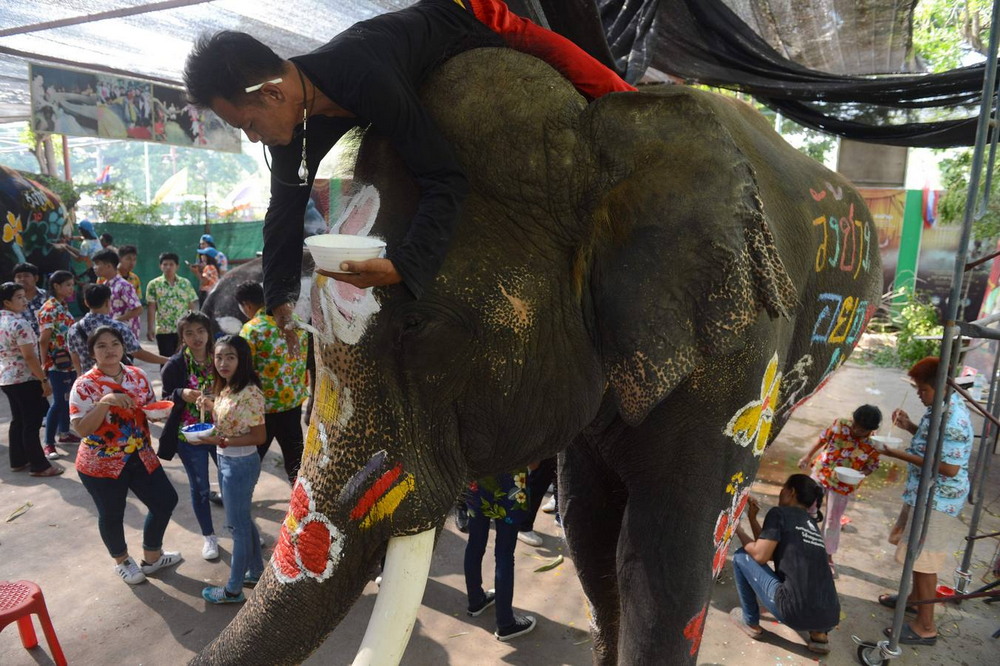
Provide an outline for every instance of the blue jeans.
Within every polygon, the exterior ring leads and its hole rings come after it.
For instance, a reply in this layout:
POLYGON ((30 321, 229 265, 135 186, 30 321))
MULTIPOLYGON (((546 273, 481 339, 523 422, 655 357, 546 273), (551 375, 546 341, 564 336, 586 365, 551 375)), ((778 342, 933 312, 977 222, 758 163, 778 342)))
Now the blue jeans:
POLYGON ((214 534, 214 530, 209 501, 210 483, 208 460, 210 456, 218 468, 218 463, 215 446, 190 444, 184 441, 178 440, 177 451, 188 477, 192 504, 194 512, 203 536, 208 536, 214 534))
POLYGON ((744 549, 740 547, 733 556, 734 576, 738 594, 742 608, 744 621, 749 626, 759 626, 759 615, 758 598, 779 622, 783 621, 777 609, 775 601, 775 594, 781 583, 774 571, 767 565, 756 562, 744 549))
POLYGON ((232 594, 240 594, 246 573, 257 578, 262 572, 264 567, 258 531, 251 517, 251 506, 253 491, 260 473, 260 459, 258 455, 235 457, 219 455, 217 459, 220 485, 224 499, 224 504, 227 527, 233 532, 233 547, 230 577, 225 589, 232 594))
POLYGON ((117 558, 128 552, 123 525, 127 494, 130 489, 149 511, 145 520, 143 532, 143 549, 155 551, 161 549, 163 536, 179 498, 162 467, 157 467, 151 474, 147 471, 138 454, 134 453, 129 456, 124 468, 117 479, 92 476, 79 472, 81 482, 93 499, 98 511, 98 524, 101 537, 111 556, 117 558))
MULTIPOLYGON (((495 556, 495 607, 497 628, 511 626, 515 622, 512 606, 514 583, 514 553, 517 542, 518 525, 496 520, 495 556)), ((478 606, 485 600, 485 593, 482 586, 482 562, 486 548, 492 519, 485 517, 477 511, 469 518, 468 533, 469 538, 464 557, 464 569, 469 603, 470 607, 478 606)))
POLYGON ((45 445, 54 445, 56 433, 62 434, 70 432, 69 406, 69 399, 70 391, 77 375, 74 371, 64 372, 50 369, 47 373, 52 389, 52 402, 45 419, 45 445))

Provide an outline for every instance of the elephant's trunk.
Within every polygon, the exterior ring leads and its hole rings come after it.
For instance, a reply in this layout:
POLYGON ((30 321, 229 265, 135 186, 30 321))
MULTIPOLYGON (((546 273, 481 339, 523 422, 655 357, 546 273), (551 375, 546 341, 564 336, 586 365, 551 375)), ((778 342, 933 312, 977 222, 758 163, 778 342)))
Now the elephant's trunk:
MULTIPOLYGON (((269 566, 244 608, 213 642, 192 660, 191 664, 206 665, 297 664, 303 662, 350 609, 366 582, 363 577, 351 576, 355 589, 348 589, 344 580, 337 582, 338 574, 323 583, 303 580, 292 584, 281 584, 269 566), (343 592, 331 595, 328 586, 343 592)), ((355 666, 388 665, 398 664, 411 634, 429 572, 435 529, 412 535, 389 539, 381 587, 361 646, 354 662, 355 666)), ((339 575, 367 569, 342 562, 339 575)))

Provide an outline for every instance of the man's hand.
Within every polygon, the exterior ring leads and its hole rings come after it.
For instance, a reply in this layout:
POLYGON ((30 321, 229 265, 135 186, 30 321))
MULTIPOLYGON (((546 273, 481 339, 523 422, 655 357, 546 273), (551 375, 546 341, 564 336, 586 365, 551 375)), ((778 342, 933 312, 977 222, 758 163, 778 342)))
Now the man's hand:
POLYGON ((297 355, 299 352, 299 340, 294 322, 292 317, 294 308, 292 303, 286 303, 272 308, 271 313, 276 325, 282 332, 291 355, 297 355))
POLYGON ((759 513, 760 508, 759 504, 756 499, 749 495, 748 500, 748 518, 752 521, 756 520, 759 513))
POLYGON ((154 332, 151 330, 147 330, 147 332, 146 336, 147 340, 151 342, 155 342, 156 338, 154 332))
POLYGON ((359 262, 353 261, 343 262, 340 267, 345 273, 333 273, 321 270, 316 271, 322 275, 363 288, 396 284, 403 280, 389 259, 377 258, 359 262))

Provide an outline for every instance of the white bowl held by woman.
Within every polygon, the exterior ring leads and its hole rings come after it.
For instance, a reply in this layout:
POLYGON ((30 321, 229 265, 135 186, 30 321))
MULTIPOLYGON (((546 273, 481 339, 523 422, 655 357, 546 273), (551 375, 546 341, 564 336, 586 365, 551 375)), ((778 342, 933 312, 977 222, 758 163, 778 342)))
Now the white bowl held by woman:
POLYGON ((363 261, 380 257, 386 246, 386 242, 374 237, 345 234, 323 234, 305 238, 305 244, 309 249, 317 268, 334 273, 344 273, 339 266, 345 261, 363 261))
POLYGON ((857 485, 866 477, 863 473, 857 470, 848 467, 838 466, 833 469, 841 482, 851 485, 857 485))
POLYGON ((184 427, 181 430, 188 442, 192 443, 196 443, 200 441, 204 438, 210 436, 214 433, 214 425, 209 423, 195 423, 184 427))

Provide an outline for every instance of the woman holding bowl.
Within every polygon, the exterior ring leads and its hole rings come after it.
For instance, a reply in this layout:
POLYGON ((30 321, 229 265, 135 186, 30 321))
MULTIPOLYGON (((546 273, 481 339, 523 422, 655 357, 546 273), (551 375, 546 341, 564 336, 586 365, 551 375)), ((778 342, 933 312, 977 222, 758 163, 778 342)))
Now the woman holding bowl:
POLYGON ((76 460, 76 467, 82 483, 94 500, 99 516, 98 524, 102 540, 116 563, 115 571, 127 584, 134 585, 144 582, 147 575, 182 562, 181 553, 162 550, 162 539, 178 497, 151 446, 148 422, 142 406, 154 400, 150 383, 144 371, 139 368, 122 364, 126 346, 121 332, 109 326, 100 326, 90 336, 86 342, 95 366, 75 380, 70 397, 71 428, 82 437, 76 460), (123 524, 127 494, 130 489, 148 509, 143 532, 143 559, 140 566, 128 553, 123 524))

